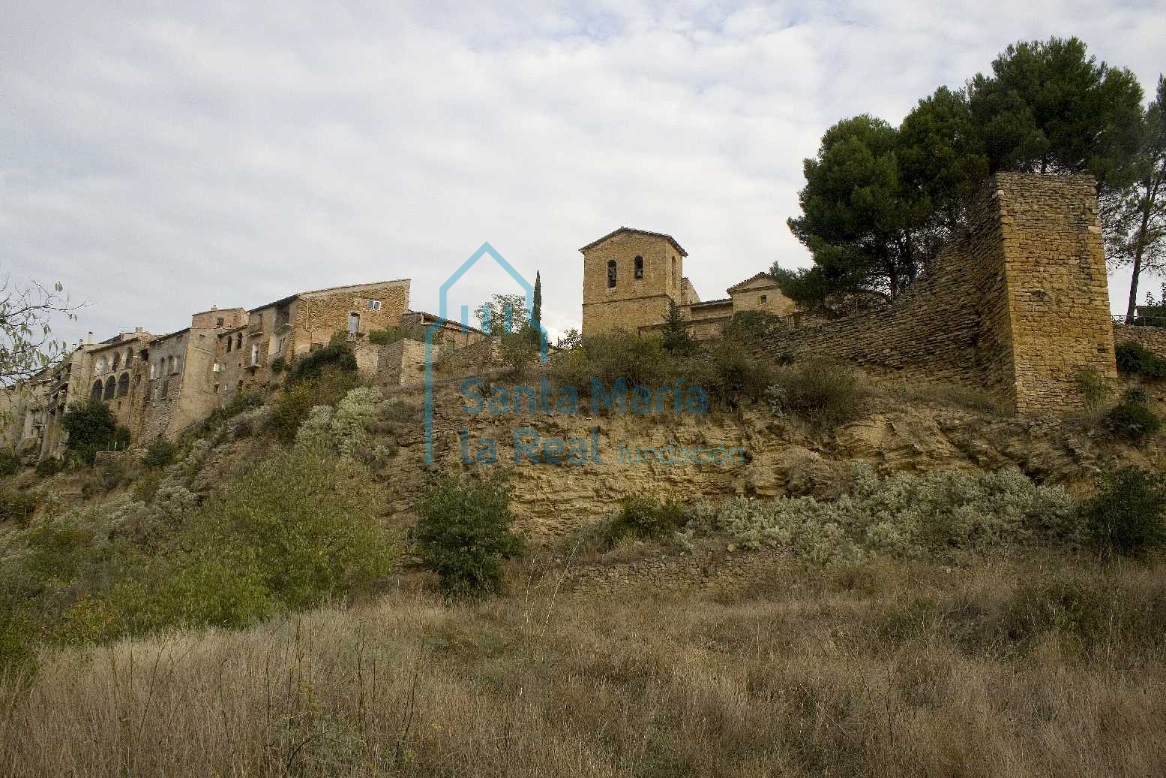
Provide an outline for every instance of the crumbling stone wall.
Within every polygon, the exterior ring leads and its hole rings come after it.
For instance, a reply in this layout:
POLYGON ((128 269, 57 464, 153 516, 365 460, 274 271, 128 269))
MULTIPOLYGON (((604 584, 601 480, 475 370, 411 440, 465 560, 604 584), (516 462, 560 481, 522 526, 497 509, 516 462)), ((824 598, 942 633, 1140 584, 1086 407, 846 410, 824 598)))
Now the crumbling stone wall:
POLYGON ((805 329, 773 331, 762 351, 769 356, 810 354, 837 358, 875 369, 906 372, 930 379, 978 385, 998 393, 1016 412, 1053 412, 1080 407, 1084 402, 1073 381, 1080 370, 1095 366, 1105 376, 1116 376, 1106 274, 1093 178, 1086 176, 1048 176, 1002 172, 989 182, 971 207, 967 227, 912 289, 893 305, 805 329))
POLYGON ((1139 344, 1160 356, 1166 357, 1166 328, 1160 327, 1138 326, 1123 324, 1113 324, 1115 346, 1127 342, 1134 342, 1139 344))

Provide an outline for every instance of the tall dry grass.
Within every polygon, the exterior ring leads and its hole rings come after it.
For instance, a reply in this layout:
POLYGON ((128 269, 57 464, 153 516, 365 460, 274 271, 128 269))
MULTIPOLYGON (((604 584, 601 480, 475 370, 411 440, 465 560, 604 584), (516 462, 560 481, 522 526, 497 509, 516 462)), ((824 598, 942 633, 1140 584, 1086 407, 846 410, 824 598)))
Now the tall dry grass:
POLYGON ((814 570, 778 561, 764 586, 668 598, 633 586, 613 597, 560 591, 555 575, 488 603, 450 607, 426 596, 399 594, 344 611, 331 608, 237 632, 188 633, 45 655, 38 675, 0 685, 0 775, 316 775, 521 776, 696 775, 1141 776, 1166 774, 1165 563, 1104 567, 1052 558, 1025 562, 979 562, 965 569, 902 563, 814 570))

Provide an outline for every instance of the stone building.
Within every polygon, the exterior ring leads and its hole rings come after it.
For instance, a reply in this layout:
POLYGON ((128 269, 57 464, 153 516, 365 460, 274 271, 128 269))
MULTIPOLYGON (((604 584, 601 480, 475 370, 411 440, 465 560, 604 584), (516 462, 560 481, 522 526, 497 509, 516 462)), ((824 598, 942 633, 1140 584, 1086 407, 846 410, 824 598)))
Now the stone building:
POLYGON ((252 309, 238 324, 218 334, 214 349, 211 388, 221 401, 228 401, 241 391, 260 389, 276 381, 280 367, 290 364, 296 357, 327 344, 337 332, 345 332, 349 341, 356 343, 365 342, 370 331, 400 326, 408 310, 410 282, 407 278, 366 284, 345 286, 297 293, 252 309))
MULTIPOLYGON (((303 292, 254 308, 212 309, 193 314, 190 327, 157 337, 139 327, 134 333, 121 333, 99 343, 80 342, 60 363, 31 381, 5 389, 0 399, 0 410, 5 412, 4 442, 23 454, 39 459, 60 455, 66 440, 59 421, 70 405, 90 399, 106 402, 134 442, 148 442, 161 437, 174 437, 232 399, 244 387, 260 389, 279 379, 273 364, 281 357, 285 363, 326 343, 340 331, 359 349, 370 331, 398 326, 411 317, 424 324, 427 315, 408 311, 409 280, 405 279, 303 292)), ((369 374, 391 374, 394 368, 373 354, 369 374)), ((397 349, 400 361, 416 350, 397 349)), ((459 333, 456 337, 473 338, 472 334, 459 333)))
POLYGON ((671 235, 623 227, 581 248, 584 259, 584 275, 582 331, 585 336, 622 330, 642 334, 661 328, 671 301, 679 305, 692 333, 699 338, 716 337, 735 313, 746 310, 764 311, 779 316, 793 315, 796 306, 781 292, 773 278, 765 273, 760 273, 728 289, 729 297, 702 302, 688 278, 683 276, 683 263, 688 254, 671 235))

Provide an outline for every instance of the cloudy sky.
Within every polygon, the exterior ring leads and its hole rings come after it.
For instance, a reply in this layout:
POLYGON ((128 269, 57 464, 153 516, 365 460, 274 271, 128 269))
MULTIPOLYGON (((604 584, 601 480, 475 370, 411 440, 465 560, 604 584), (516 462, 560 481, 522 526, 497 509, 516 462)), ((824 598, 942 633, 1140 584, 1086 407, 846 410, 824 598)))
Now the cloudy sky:
MULTIPOLYGON (((1166 66, 1161 55, 1166 26, 1164 2, 1036 2, 908 3, 897 0, 759 5, 615 2, 505 4, 356 2, 337 7, 304 0, 242 4, 196 3, 184 12, 171 3, 3 2, 0 30, 0 270, 15 280, 61 281, 84 310, 58 330, 72 340, 92 329, 99 338, 139 325, 158 334, 189 325, 189 313, 215 305, 252 307, 300 290, 403 277, 412 278, 412 308, 436 311, 438 286, 485 240, 527 275, 543 274, 547 323, 554 331, 578 325, 581 315, 581 246, 623 224, 673 234, 690 253, 684 270, 705 300, 777 260, 792 267, 809 263, 784 223, 796 211, 802 159, 814 154, 822 131, 841 117, 870 111, 896 124, 915 102, 941 84, 960 85, 1013 40, 1077 34, 1099 58, 1132 68, 1148 88, 1166 66)), ((497 272, 477 268, 457 288, 455 307, 511 287, 497 272)), ((1123 280, 1114 278, 1112 297, 1121 300, 1123 280)))

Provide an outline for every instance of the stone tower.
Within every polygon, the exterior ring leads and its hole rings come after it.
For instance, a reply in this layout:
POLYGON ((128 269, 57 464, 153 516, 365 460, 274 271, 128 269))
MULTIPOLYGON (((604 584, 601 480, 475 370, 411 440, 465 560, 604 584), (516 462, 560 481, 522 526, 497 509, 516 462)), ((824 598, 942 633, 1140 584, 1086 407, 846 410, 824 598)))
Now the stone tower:
POLYGON ((621 227, 613 232, 581 248, 584 259, 584 285, 582 327, 584 335, 602 334, 620 329, 635 333, 641 327, 659 324, 663 321, 670 300, 682 305, 686 302, 683 291, 683 259, 688 253, 669 235, 621 227))

